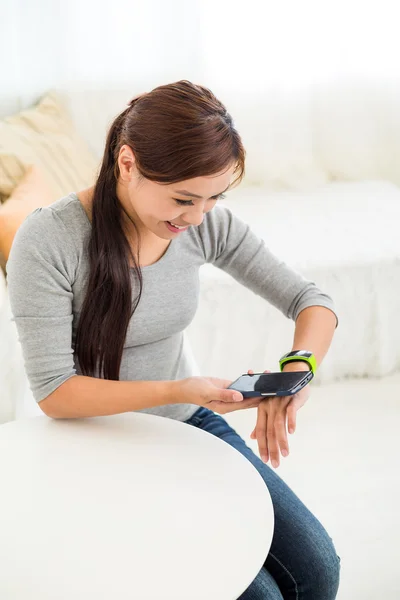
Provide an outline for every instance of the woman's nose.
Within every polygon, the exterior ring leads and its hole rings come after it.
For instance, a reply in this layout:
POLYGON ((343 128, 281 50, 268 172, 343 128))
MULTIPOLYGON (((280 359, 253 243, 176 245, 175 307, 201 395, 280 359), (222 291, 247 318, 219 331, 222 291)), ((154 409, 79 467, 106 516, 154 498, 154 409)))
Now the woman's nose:
POLYGON ((184 222, 194 226, 198 226, 202 224, 204 218, 204 214, 203 207, 200 208, 202 209, 192 210, 194 211, 189 211, 182 216, 184 222))

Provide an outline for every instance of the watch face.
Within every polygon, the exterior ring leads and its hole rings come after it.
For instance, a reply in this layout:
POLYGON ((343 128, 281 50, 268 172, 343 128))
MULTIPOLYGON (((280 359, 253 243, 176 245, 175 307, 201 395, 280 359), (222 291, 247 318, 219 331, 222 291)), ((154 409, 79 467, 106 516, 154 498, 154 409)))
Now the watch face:
POLYGON ((287 357, 296 356, 303 356, 307 358, 310 358, 312 355, 312 353, 308 351, 294 351, 287 354, 287 357))

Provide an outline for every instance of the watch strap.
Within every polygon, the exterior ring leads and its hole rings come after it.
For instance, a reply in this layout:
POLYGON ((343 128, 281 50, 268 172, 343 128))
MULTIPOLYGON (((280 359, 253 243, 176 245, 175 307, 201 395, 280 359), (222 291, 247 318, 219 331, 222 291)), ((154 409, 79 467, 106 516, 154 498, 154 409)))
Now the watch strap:
POLYGON ((313 374, 315 375, 317 368, 317 364, 316 359, 313 353, 309 351, 303 350, 296 350, 288 353, 281 357, 279 361, 280 367, 281 372, 285 364, 289 362, 304 362, 308 363, 313 374))

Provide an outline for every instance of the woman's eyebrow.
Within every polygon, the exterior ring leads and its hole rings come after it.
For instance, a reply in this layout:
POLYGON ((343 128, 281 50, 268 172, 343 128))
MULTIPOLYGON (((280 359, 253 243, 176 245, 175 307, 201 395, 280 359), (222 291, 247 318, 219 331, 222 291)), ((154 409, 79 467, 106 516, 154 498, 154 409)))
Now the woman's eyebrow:
MULTIPOLYGON (((201 199, 202 197, 202 196, 195 194, 186 190, 174 190, 174 192, 179 194, 201 199)), ((218 196, 225 192, 228 188, 227 187, 224 191, 217 194, 214 196, 218 196)))

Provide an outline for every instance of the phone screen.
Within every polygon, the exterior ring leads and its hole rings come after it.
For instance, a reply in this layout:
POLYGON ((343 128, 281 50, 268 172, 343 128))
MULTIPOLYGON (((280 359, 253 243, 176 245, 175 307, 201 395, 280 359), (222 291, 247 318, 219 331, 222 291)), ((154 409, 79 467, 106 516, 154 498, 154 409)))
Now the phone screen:
POLYGON ((273 394, 279 395, 281 392, 293 389, 305 378, 309 375, 309 372, 283 372, 248 375, 243 375, 231 384, 230 388, 243 392, 251 392, 253 391, 258 393, 273 394))

